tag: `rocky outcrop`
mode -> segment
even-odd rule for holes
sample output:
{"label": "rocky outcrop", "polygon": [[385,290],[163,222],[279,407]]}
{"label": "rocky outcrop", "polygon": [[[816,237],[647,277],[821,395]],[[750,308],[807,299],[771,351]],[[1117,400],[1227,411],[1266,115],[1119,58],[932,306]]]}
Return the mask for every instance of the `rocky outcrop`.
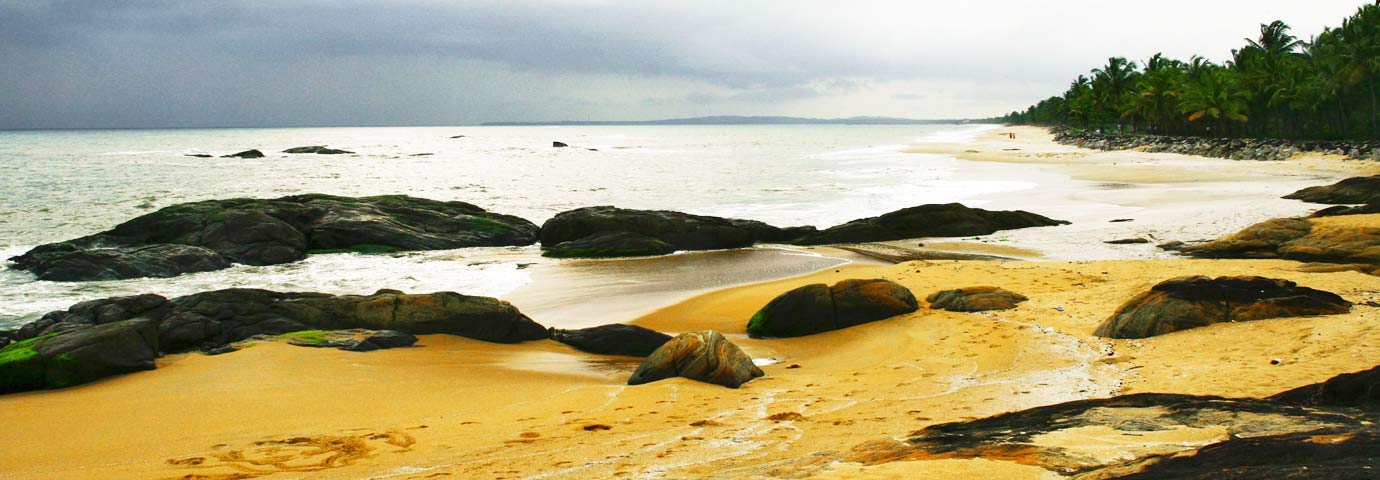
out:
{"label": "rocky outcrop", "polygon": [[1380,410],[1380,366],[1364,371],[1339,375],[1321,383],[1309,385],[1281,393],[1269,398],[1292,405],[1300,405],[1318,408],[1323,407],[1358,408],[1373,411]]}
{"label": "rocky outcrop", "polygon": [[1094,335],[1107,338],[1125,339],[1144,338],[1218,323],[1248,321],[1274,318],[1342,314],[1350,311],[1351,303],[1332,293],[1299,286],[1291,281],[1259,277],[1217,277],[1193,276],[1176,278],[1162,282],[1125,303],[1095,330]]}
{"label": "rocky outcrop", "polygon": [[918,310],[918,302],[908,289],[891,281],[880,279],[854,279],[841,281],[831,286],[816,284],[800,287],[782,294],[771,301],[754,315],[748,322],[747,333],[753,337],[771,337],[780,338],[802,336],[830,331],[888,318]]}
{"label": "rocky outcrop", "polygon": [[544,223],[541,229],[541,243],[548,256],[576,257],[585,256],[607,257],[620,256],[638,256],[670,251],[726,249],[748,247],[759,241],[778,241],[802,229],[781,229],[758,222],[688,214],[680,212],[624,209],[608,206],[582,208],[560,213]]}
{"label": "rocky outcrop", "polygon": [[1309,187],[1284,196],[1285,199],[1295,199],[1313,203],[1332,204],[1358,204],[1369,203],[1380,199],[1380,176],[1372,176],[1368,177],[1356,177],[1345,179],[1332,185]]}
{"label": "rocky outcrop", "polygon": [[304,146],[302,147],[295,147],[284,150],[283,153],[296,154],[323,154],[327,155],[346,154],[352,154],[356,152],[329,148],[322,146]]}
{"label": "rocky outcrop", "polygon": [[156,322],[146,319],[130,319],[63,332],[56,332],[15,342],[0,350],[0,393],[7,393],[48,388],[60,388],[79,384],[113,375],[152,369],[159,350]]}
{"label": "rocky outcrop", "polygon": [[[1062,476],[1081,478],[1123,478],[1206,479],[1229,478],[1277,479],[1294,478],[1373,478],[1378,428],[1373,420],[1344,412],[1321,411],[1285,405],[1275,401],[1169,394],[1143,393],[1104,399],[1082,400],[967,421],[927,426],[902,440],[886,439],[860,444],[840,460],[875,465],[904,460],[987,459],[1036,466]],[[1079,445],[1117,445],[1115,455],[1090,453]],[[1083,439],[1080,443],[1069,443],[1071,438]]]}
{"label": "rocky outcrop", "polygon": [[1308,262],[1380,265],[1380,228],[1345,222],[1335,222],[1328,218],[1312,219],[1285,218],[1271,220],[1250,226],[1237,233],[1209,242],[1179,247],[1178,251],[1191,256],[1203,258],[1278,258]]}
{"label": "rocky outcrop", "polygon": [[347,329],[349,330],[310,330],[287,333],[277,336],[292,345],[319,348],[332,348],[344,351],[361,352],[412,346],[419,340],[416,336],[403,332],[388,330]]}
{"label": "rocky outcrop", "polygon": [[794,242],[803,245],[811,245],[872,242],[925,237],[954,237],[986,235],[1002,230],[1047,226],[1065,225],[1069,222],[1052,219],[1024,211],[992,211],[967,207],[961,204],[931,204],[912,207],[888,213],[880,216],[856,220],[809,235]]}
{"label": "rocky outcrop", "polygon": [[267,200],[257,199],[212,200],[173,205],[125,222],[108,231],[60,243],[42,245],[11,259],[15,268],[34,272],[40,280],[73,281],[174,276],[178,274],[224,268],[230,264],[269,265],[298,261],[310,253],[434,250],[481,246],[528,245],[536,241],[538,226],[520,218],[487,212],[471,203],[438,201],[405,196],[383,196],[356,198],[311,194]]}
{"label": "rocky outcrop", "polygon": [[1122,135],[1098,133],[1064,128],[1054,128],[1055,141],[1064,144],[1099,150],[1117,150],[1138,149],[1149,152],[1162,152],[1239,160],[1286,160],[1301,152],[1312,152],[1347,156],[1354,159],[1380,160],[1380,142],[1308,141],[1301,141],[1278,139],[1238,139],[1142,135]]}
{"label": "rocky outcrop", "polygon": [[929,295],[925,300],[930,303],[930,308],[959,312],[975,312],[1014,309],[1019,303],[1029,300],[1023,295],[997,287],[989,286],[979,286],[950,290],[944,290]]}
{"label": "rocky outcrop", "polygon": [[1369,203],[1352,207],[1341,205],[1325,208],[1317,211],[1309,216],[1315,218],[1352,215],[1380,214],[1380,200],[1375,200]]}
{"label": "rocky outcrop", "polygon": [[265,156],[262,152],[256,149],[247,150],[231,154],[222,156],[221,158],[234,158],[251,159],[264,158]]}
{"label": "rocky outcrop", "polygon": [[698,381],[736,388],[753,379],[764,375],[763,371],[755,365],[749,357],[717,331],[701,331],[681,334],[662,345],[643,362],[627,381],[627,385],[638,385],[675,377],[683,377]]}
{"label": "rocky outcrop", "polygon": [[612,324],[576,330],[549,329],[550,338],[583,351],[599,354],[645,357],[650,355],[673,337],[638,325]]}

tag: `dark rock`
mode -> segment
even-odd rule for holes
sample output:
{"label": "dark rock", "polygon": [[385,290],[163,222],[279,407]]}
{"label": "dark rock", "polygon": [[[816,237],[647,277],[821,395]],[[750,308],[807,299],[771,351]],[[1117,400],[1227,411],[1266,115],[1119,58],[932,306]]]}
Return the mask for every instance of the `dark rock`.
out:
{"label": "dark rock", "polygon": [[1286,160],[1301,152],[1315,152],[1349,156],[1355,159],[1380,158],[1380,142],[1298,141],[1278,139],[1245,139],[1165,136],[1136,134],[1132,135],[1121,135],[1078,130],[1061,127],[1055,127],[1055,141],[1064,144],[1099,150],[1119,150],[1134,149],[1150,152],[1163,152],[1242,160],[1266,160],[1271,161]]}
{"label": "dark rock", "polygon": [[135,318],[160,319],[172,309],[173,305],[164,297],[153,294],[141,294],[141,295],[113,297],[76,303],[64,311],[49,312],[38,319],[20,327],[12,336],[17,340],[24,340],[54,333],[72,330],[81,326],[106,324]]}
{"label": "dark rock", "polygon": [[1181,252],[1195,257],[1208,258],[1280,258],[1305,262],[1380,265],[1380,229],[1352,225],[1319,223],[1329,219],[1316,220],[1293,218],[1271,220],[1250,226],[1239,232],[1214,241],[1183,247]]}
{"label": "dark rock", "polygon": [[1246,321],[1286,317],[1343,314],[1350,311],[1351,303],[1332,293],[1299,286],[1291,281],[1259,277],[1219,277],[1215,279],[1203,276],[1174,278],[1156,285],[1149,291],[1129,300],[1097,328],[1094,334],[1101,337],[1123,339],[1144,338],[1217,323]]}
{"label": "dark rock", "polygon": [[924,237],[953,237],[986,235],[1002,230],[1044,226],[1067,225],[1067,221],[1061,221],[1022,211],[991,211],[967,207],[957,203],[949,204],[931,204],[908,208],[888,213],[881,216],[856,220],[824,230],[796,241],[797,244],[810,245],[871,242]]}
{"label": "dark rock", "polygon": [[250,159],[263,158],[265,155],[260,151],[256,149],[252,149],[250,150],[243,151],[236,153],[222,156],[222,158],[235,158]]}
{"label": "dark rock", "polygon": [[1314,218],[1336,216],[1371,214],[1380,213],[1380,200],[1374,200],[1367,204],[1351,207],[1341,205],[1330,207],[1316,211],[1309,217]]}
{"label": "dark rock", "polygon": [[1118,223],[1131,222],[1135,220],[1131,219],[1128,219],[1122,218],[1124,219],[1114,219],[1109,221],[1109,223]]}
{"label": "dark rock", "polygon": [[328,148],[324,146],[306,146],[302,147],[295,147],[284,150],[283,153],[296,154],[323,154],[327,155],[344,154],[352,154],[356,152]]}
{"label": "dark rock", "polygon": [[627,232],[605,232],[592,235],[575,240],[559,243],[543,251],[543,256],[555,258],[604,258],[666,255],[675,251],[674,247],[653,237]]}
{"label": "dark rock", "polygon": [[1348,178],[1334,184],[1326,186],[1309,187],[1282,197],[1286,199],[1296,199],[1311,203],[1334,204],[1362,204],[1380,200],[1380,175],[1375,176]]}
{"label": "dark rock", "polygon": [[932,309],[941,309],[958,312],[975,312],[1013,309],[1020,303],[1028,300],[1026,296],[997,287],[987,286],[979,286],[950,290],[944,290],[929,295],[926,300]]}
{"label": "dark rock", "polygon": [[575,330],[550,329],[550,338],[583,351],[600,354],[644,357],[648,356],[672,338],[666,334],[638,326],[621,324],[613,324]]}
{"label": "dark rock", "polygon": [[544,223],[541,229],[541,242],[544,249],[550,250],[565,243],[603,235],[611,235],[603,243],[627,243],[640,245],[647,248],[637,249],[640,255],[658,245],[641,237],[649,237],[672,247],[672,251],[726,249],[751,246],[758,238],[785,234],[769,232],[773,227],[757,222],[687,214],[679,212],[622,209],[608,206],[582,208],[560,213]]}
{"label": "dark rock", "polygon": [[153,369],[158,350],[157,330],[153,321],[145,319],[134,319],[92,326],[64,333],[53,333],[13,343],[0,350],[0,393],[7,393],[48,388],[60,388],[84,383],[108,376]]}
{"label": "dark rock", "polygon": [[448,138],[453,139],[465,138],[467,136],[463,135],[455,135]]}
{"label": "dark rock", "polygon": [[384,349],[413,346],[418,340],[416,336],[402,332],[390,330],[383,330],[350,329],[346,330],[311,330],[285,333],[278,337],[293,345],[320,348],[333,348],[345,351],[364,352]]}
{"label": "dark rock", "polygon": [[755,378],[763,376],[764,372],[753,363],[751,358],[716,331],[708,331],[684,333],[670,340],[653,352],[639,367],[627,381],[627,385],[638,385],[674,377],[680,377],[735,388]]}
{"label": "dark rock", "polygon": [[552,142],[552,147],[555,148],[561,148],[568,147],[569,145],[563,142],[555,141]]}
{"label": "dark rock", "polygon": [[751,337],[794,337],[830,331],[888,318],[918,310],[918,302],[908,289],[891,281],[879,279],[854,279],[841,281],[831,287],[823,284],[813,284],[791,290],[775,298],[755,314],[748,322],[747,331]]}
{"label": "dark rock", "polygon": [[1185,242],[1176,240],[1163,243],[1156,246],[1157,248],[1168,251],[1177,251],[1182,250],[1185,245]]}
{"label": "dark rock", "polygon": [[1121,239],[1109,241],[1106,241],[1103,243],[1116,245],[1139,244],[1145,244],[1150,243],[1150,240],[1143,238],[1129,238],[1125,239]]}
{"label": "dark rock", "polygon": [[1359,408],[1372,411],[1380,409],[1380,366],[1364,371],[1338,375],[1324,382],[1306,386],[1280,393],[1269,398],[1286,403],[1314,407],[1332,407]]}
{"label": "dark rock", "polygon": [[33,271],[43,279],[71,281],[134,278],[148,276],[166,277],[184,273],[225,268],[230,264],[271,265],[301,260],[307,253],[376,252],[449,249],[479,246],[528,245],[535,242],[539,227],[521,218],[492,213],[465,202],[445,202],[397,195],[356,198],[309,194],[268,200],[254,199],[213,200],[173,205],[125,222],[108,231],[60,243],[43,245],[11,259],[16,269]]}
{"label": "dark rock", "polygon": [[1228,478],[1272,479],[1367,480],[1376,478],[1376,471],[1380,466],[1380,459],[1375,452],[1380,451],[1380,428],[1370,425],[1355,428],[1314,430],[1305,432],[1235,438],[1201,448],[1190,456],[1170,457],[1157,463],[1152,463],[1140,472],[1116,478],[1130,480],[1214,480]]}
{"label": "dark rock", "polygon": [[206,154],[187,154],[184,156],[199,158],[212,158],[212,155]]}

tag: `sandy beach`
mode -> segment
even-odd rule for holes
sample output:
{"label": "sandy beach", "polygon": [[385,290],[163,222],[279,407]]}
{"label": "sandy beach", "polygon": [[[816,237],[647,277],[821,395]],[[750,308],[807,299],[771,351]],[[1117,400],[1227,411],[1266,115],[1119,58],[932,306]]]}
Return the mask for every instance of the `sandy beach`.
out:
{"label": "sandy beach", "polygon": [[[333,478],[422,479],[471,478],[1061,478],[1042,468],[1000,460],[944,459],[865,465],[852,460],[852,450],[866,442],[898,438],[926,426],[1068,401],[1142,392],[1260,397],[1380,364],[1380,277],[1351,272],[1320,273],[1284,260],[1193,260],[1174,258],[1150,245],[1107,246],[1101,241],[1129,237],[1189,240],[1215,237],[1270,217],[1304,214],[1318,206],[1292,201],[1260,200],[1350,176],[1380,173],[1377,164],[1311,156],[1280,162],[1233,161],[1144,152],[1097,152],[1055,144],[1043,129],[1002,127],[969,142],[916,146],[915,154],[953,154],[966,161],[1029,165],[1078,181],[1104,183],[1106,210],[1040,212],[1075,221],[1070,227],[1013,231],[975,239],[910,240],[937,251],[994,255],[1031,261],[919,261],[890,265],[858,261],[791,278],[709,291],[657,274],[687,259],[643,260],[623,266],[648,288],[671,288],[694,297],[655,309],[652,300],[625,300],[637,287],[611,289],[626,316],[652,310],[632,323],[667,333],[717,329],[761,363],[766,375],[735,390],[678,378],[632,387],[623,384],[641,359],[585,354],[550,340],[502,345],[443,335],[425,335],[416,347],[361,353],[302,348],[267,341],[227,355],[177,354],[159,358],[156,371],[114,377],[72,388],[0,396],[0,420],[13,435],[0,448],[0,479],[60,478],[247,479]],[[1356,305],[1349,314],[1220,324],[1141,340],[1108,340],[1091,335],[1094,328],[1128,299],[1163,280],[1185,275],[1262,275],[1336,293]],[[1031,298],[1014,310],[979,314],[932,310],[922,301],[918,312],[852,328],[794,339],[751,339],[745,335],[746,320],[773,297],[795,287],[850,278],[886,278],[907,287],[920,298],[938,290],[981,285],[1000,286]],[[1170,445],[1202,445],[1224,439],[1223,430],[1171,430],[1132,440],[1109,430],[1043,439],[1055,445],[1099,455]],[[525,293],[538,312],[581,300],[549,293]],[[608,307],[575,305],[566,322],[619,316]],[[1015,208],[1072,204],[1058,191],[1025,199]],[[1344,221],[1380,226],[1380,215],[1362,215]],[[727,283],[756,281],[756,272]]]}

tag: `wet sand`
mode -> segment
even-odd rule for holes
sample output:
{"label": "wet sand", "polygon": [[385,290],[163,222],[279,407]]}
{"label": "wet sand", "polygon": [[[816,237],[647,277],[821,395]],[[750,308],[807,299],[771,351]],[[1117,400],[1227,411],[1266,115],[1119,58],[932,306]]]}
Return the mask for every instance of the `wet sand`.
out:
{"label": "wet sand", "polygon": [[[12,437],[0,447],[0,479],[485,478],[1053,478],[1043,469],[993,460],[942,460],[865,466],[845,461],[851,448],[867,441],[900,437],[925,426],[1072,400],[1139,392],[1262,396],[1380,364],[1380,307],[1380,278],[1353,272],[1311,273],[1300,263],[1276,260],[922,261],[893,265],[850,263],[801,276],[698,293],[710,287],[673,272],[684,267],[717,282],[741,283],[792,272],[766,253],[713,252],[699,256],[587,264],[597,277],[617,265],[603,290],[559,289],[561,270],[532,270],[546,291],[517,292],[509,299],[537,319],[595,323],[637,316],[634,323],[669,332],[718,329],[763,364],[767,375],[736,390],[676,378],[631,388],[623,383],[640,360],[585,354],[548,340],[504,346],[443,335],[424,336],[414,348],[358,353],[295,347],[269,342],[227,355],[178,354],[159,359],[158,370],[116,377],[68,389],[0,396],[0,419]],[[1114,341],[1091,336],[1092,330],[1124,301],[1165,279],[1188,275],[1267,275],[1334,292],[1358,305],[1347,315],[1221,324],[1142,340]],[[796,339],[760,340],[744,336],[746,320],[770,299],[792,287],[847,278],[889,278],[908,287],[921,299],[935,290],[980,285],[998,285],[1031,297],[1013,311],[977,314],[922,311],[849,329]],[[1070,248],[1022,240],[1046,234],[1089,244],[1122,231],[1050,229],[970,240],[914,241],[938,249],[1058,260]],[[1040,440],[1083,452],[1113,455],[1121,449],[1213,441],[1220,431],[1165,431],[1143,440],[1090,430]],[[1245,181],[1278,196],[1293,190],[1270,176]],[[671,291],[670,297],[637,297],[646,290]],[[1343,175],[1348,162],[1320,175]],[[1375,215],[1340,221],[1373,223]],[[798,268],[817,268],[808,254]]]}

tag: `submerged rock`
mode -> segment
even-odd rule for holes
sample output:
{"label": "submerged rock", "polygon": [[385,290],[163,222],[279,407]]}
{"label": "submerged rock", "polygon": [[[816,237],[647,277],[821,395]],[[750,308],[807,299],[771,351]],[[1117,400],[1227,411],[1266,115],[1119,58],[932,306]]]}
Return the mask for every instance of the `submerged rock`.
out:
{"label": "submerged rock", "polygon": [[1219,323],[1287,317],[1342,314],[1350,311],[1351,303],[1332,293],[1298,286],[1292,281],[1259,277],[1217,277],[1193,276],[1176,278],[1162,282],[1125,303],[1113,315],[1098,326],[1094,334],[1101,337],[1121,339],[1144,338]]}
{"label": "submerged rock", "polygon": [[296,154],[323,154],[327,155],[344,154],[352,154],[356,152],[329,148],[324,146],[305,146],[301,147],[295,147],[284,150],[283,153]]}
{"label": "submerged rock", "polygon": [[623,209],[610,206],[582,208],[560,213],[544,223],[541,229],[541,243],[549,256],[575,257],[586,256],[608,257],[615,256],[637,256],[683,250],[710,250],[748,247],[759,241],[775,241],[799,230],[780,229],[760,222],[688,214],[679,212]]}
{"label": "submerged rock", "polygon": [[222,156],[222,158],[234,158],[251,159],[262,158],[266,156],[260,151],[256,149],[247,150],[239,152],[232,154]]}
{"label": "submerged rock", "polygon": [[735,388],[755,378],[763,376],[764,372],[753,363],[751,358],[716,331],[708,331],[684,333],[670,340],[654,351],[639,367],[627,381],[627,385],[638,385],[674,377],[680,377]]}
{"label": "submerged rock", "polygon": [[0,350],[0,394],[38,389],[67,387],[114,375],[152,369],[159,350],[156,323],[147,319],[131,319],[62,332],[55,332],[15,342]]}
{"label": "submerged rock", "polygon": [[954,237],[986,235],[1002,230],[1047,226],[1066,225],[1070,222],[1052,219],[1024,211],[991,211],[968,207],[957,203],[921,205],[892,212],[880,216],[856,220],[809,235],[794,242],[803,245],[873,242],[925,237]]}
{"label": "submerged rock", "polygon": [[552,339],[580,350],[599,354],[647,357],[673,337],[650,329],[634,325],[612,324],[576,330],[550,329],[549,334]]}
{"label": "submerged rock", "polygon": [[748,322],[747,333],[753,337],[773,337],[780,338],[802,336],[830,331],[888,318],[918,310],[918,302],[908,289],[891,281],[880,279],[852,279],[838,282],[832,286],[821,284],[808,285],[791,290],[776,297],[755,314]]}
{"label": "submerged rock", "polygon": [[1380,200],[1380,175],[1375,176],[1348,178],[1331,185],[1305,188],[1285,196],[1282,198],[1302,200],[1306,202],[1328,204],[1362,204]]}
{"label": "submerged rock", "polygon": [[941,309],[958,312],[975,312],[1014,309],[1019,303],[1029,300],[1023,295],[997,287],[989,286],[979,286],[950,290],[944,290],[929,295],[926,300],[932,309]]}
{"label": "submerged rock", "polygon": [[270,265],[300,260],[309,253],[372,252],[448,249],[479,246],[528,245],[536,241],[538,226],[518,217],[491,213],[465,202],[445,202],[398,195],[355,198],[310,194],[270,199],[236,199],[203,201],[173,205],[133,219],[101,233],[64,242],[42,245],[11,259],[16,269],[34,271],[41,279],[71,281],[174,276],[178,274],[227,268],[229,264]]}

